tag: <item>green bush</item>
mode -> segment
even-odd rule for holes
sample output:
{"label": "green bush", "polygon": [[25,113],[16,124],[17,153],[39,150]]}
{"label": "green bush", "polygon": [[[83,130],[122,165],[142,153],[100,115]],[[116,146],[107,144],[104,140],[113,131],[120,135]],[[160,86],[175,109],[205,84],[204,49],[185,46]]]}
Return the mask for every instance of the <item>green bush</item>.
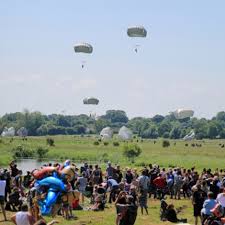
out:
{"label": "green bush", "polygon": [[48,152],[48,149],[44,147],[40,146],[38,146],[35,151],[36,154],[38,159],[41,159],[45,157]]}
{"label": "green bush", "polygon": [[13,158],[27,158],[32,157],[36,154],[33,153],[35,152],[33,151],[32,150],[25,147],[26,146],[19,145],[17,146],[16,147],[12,149],[13,154]]}
{"label": "green bush", "polygon": [[99,141],[94,141],[94,143],[93,144],[97,146],[99,145]]}
{"label": "green bush", "polygon": [[109,142],[103,142],[104,146],[108,146],[109,144]]}
{"label": "green bush", "polygon": [[47,138],[46,141],[47,145],[51,146],[55,146],[54,141],[54,139],[52,138]]}
{"label": "green bush", "polygon": [[123,155],[128,158],[128,160],[132,162],[133,164],[134,162],[136,157],[138,157],[141,153],[142,151],[140,147],[136,144],[127,144],[123,146]]}
{"label": "green bush", "polygon": [[167,140],[163,140],[162,145],[162,147],[169,147],[170,146],[170,142]]}
{"label": "green bush", "polygon": [[121,144],[119,142],[115,141],[113,142],[113,146],[117,147]]}

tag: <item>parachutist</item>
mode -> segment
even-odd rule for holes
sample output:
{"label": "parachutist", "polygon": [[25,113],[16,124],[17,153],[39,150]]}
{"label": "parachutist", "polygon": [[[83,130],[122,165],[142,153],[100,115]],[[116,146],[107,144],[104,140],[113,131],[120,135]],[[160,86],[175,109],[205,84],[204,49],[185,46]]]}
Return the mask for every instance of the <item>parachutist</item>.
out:
{"label": "parachutist", "polygon": [[137,49],[136,47],[135,50],[136,54],[138,50]]}
{"label": "parachutist", "polygon": [[83,70],[84,66],[82,63],[82,68]]}

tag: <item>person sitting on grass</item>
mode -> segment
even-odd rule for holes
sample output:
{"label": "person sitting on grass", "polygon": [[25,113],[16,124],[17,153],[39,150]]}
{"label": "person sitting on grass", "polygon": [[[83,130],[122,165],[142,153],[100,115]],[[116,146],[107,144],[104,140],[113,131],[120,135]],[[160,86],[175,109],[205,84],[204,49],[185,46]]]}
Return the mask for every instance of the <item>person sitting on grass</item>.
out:
{"label": "person sitting on grass", "polygon": [[21,207],[21,211],[18,212],[11,217],[11,221],[15,224],[18,225],[32,225],[34,221],[34,219],[30,213],[28,212],[28,208],[27,204],[23,204]]}
{"label": "person sitting on grass", "polygon": [[178,219],[177,217],[177,213],[174,208],[174,205],[173,204],[169,204],[166,211],[166,219],[170,222],[175,223],[180,222],[187,223],[187,219]]}

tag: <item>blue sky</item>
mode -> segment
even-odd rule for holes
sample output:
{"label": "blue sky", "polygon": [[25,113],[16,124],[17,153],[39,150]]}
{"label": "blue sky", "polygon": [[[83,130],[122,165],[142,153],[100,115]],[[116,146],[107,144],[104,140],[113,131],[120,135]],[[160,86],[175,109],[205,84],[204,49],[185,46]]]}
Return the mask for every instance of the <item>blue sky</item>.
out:
{"label": "blue sky", "polygon": [[[100,103],[94,110],[99,114],[103,114],[107,109],[121,109],[126,111],[129,117],[140,116],[150,117],[156,114],[166,115],[170,111],[180,108],[194,108],[196,117],[205,117],[210,118],[220,111],[225,110],[225,1],[197,0],[188,0],[184,1],[176,0],[162,0],[158,1],[144,0],[116,0],[112,1],[100,0],[70,0],[64,1],[50,0],[28,1],[18,0],[12,1],[1,1],[0,10],[0,92],[1,104],[0,115],[9,112],[21,111],[26,108],[32,111],[36,110],[46,113],[59,113],[64,109],[66,114],[73,114],[88,113],[91,109],[82,103],[82,99],[89,96],[99,97]],[[126,28],[131,25],[144,25],[148,31],[147,39],[132,39],[126,36]],[[93,45],[94,50],[92,55],[84,56],[74,53],[73,45],[82,41],[87,42]],[[137,55],[133,49],[136,44],[141,44]],[[81,70],[81,63],[84,59],[86,63],[85,68]]]}

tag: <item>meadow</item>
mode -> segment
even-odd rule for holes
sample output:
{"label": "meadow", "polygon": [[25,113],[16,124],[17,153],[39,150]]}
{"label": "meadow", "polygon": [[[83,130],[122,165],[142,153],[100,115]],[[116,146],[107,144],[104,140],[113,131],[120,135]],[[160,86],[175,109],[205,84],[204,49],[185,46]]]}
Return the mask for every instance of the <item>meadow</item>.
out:
{"label": "meadow", "polygon": [[[34,149],[40,146],[48,148],[48,152],[45,157],[49,160],[54,160],[63,161],[66,159],[70,159],[75,162],[80,162],[87,161],[93,163],[98,163],[105,167],[107,161],[119,164],[123,167],[132,167],[139,168],[150,163],[157,164],[162,167],[179,167],[190,168],[195,166],[198,171],[204,168],[210,168],[215,169],[224,167],[225,148],[221,148],[221,144],[225,143],[225,140],[206,140],[185,142],[181,140],[170,140],[170,146],[162,148],[162,139],[152,140],[147,139],[143,140],[139,139],[135,139],[132,141],[141,147],[142,151],[141,155],[137,158],[133,164],[123,155],[123,148],[124,142],[120,141],[118,146],[114,146],[112,143],[119,140],[111,140],[105,146],[103,142],[99,142],[99,146],[93,143],[99,139],[94,136],[83,137],[79,136],[51,136],[54,140],[54,146],[51,147],[46,145],[46,137],[28,137],[27,142],[17,137],[12,141],[8,138],[1,139],[0,144],[0,166],[6,166],[12,159],[12,149],[20,145],[24,146],[29,149]],[[201,145],[201,147],[196,147],[196,144]],[[191,146],[195,143],[195,147]]]}

